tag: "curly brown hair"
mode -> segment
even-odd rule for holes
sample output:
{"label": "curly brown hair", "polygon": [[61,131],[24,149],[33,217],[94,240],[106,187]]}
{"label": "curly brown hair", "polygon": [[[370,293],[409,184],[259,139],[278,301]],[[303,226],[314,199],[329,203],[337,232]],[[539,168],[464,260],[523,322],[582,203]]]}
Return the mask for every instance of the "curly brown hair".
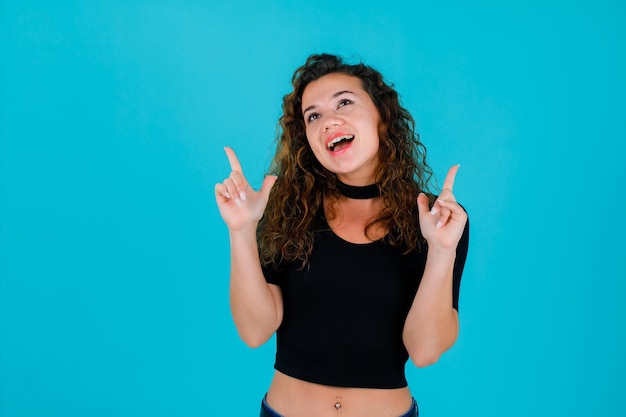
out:
{"label": "curly brown hair", "polygon": [[376,172],[376,179],[385,207],[375,219],[366,226],[365,234],[376,224],[382,225],[387,232],[385,239],[387,243],[400,248],[406,253],[419,248],[424,240],[420,232],[416,199],[419,192],[424,192],[433,200],[428,187],[433,173],[426,161],[426,149],[419,139],[412,116],[400,103],[398,93],[384,81],[383,76],[376,70],[362,63],[348,65],[341,57],[328,54],[310,55],[304,64],[296,70],[292,78],[293,91],[283,97],[283,114],[279,120],[276,150],[269,172],[278,177],[272,191],[263,217],[259,223],[257,231],[260,258],[263,265],[291,261],[301,260],[304,267],[312,250],[316,215],[322,206],[324,195],[336,201],[340,195],[336,187],[337,177],[318,162],[307,141],[301,106],[304,89],[310,82],[332,73],[341,73],[357,77],[380,113],[379,136],[379,159],[381,163]]}

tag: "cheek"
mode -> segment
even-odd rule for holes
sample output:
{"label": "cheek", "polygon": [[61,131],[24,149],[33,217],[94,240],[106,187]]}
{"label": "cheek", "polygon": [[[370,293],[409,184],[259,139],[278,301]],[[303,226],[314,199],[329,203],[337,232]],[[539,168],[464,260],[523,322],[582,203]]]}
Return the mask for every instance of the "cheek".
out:
{"label": "cheek", "polygon": [[308,134],[307,137],[307,142],[309,149],[317,159],[320,152],[319,147],[316,147],[316,143],[311,141],[309,138]]}
{"label": "cheek", "polygon": [[315,151],[316,151],[316,147],[319,146],[319,142],[313,139],[316,138],[316,129],[309,127],[308,126],[305,130],[306,139],[308,144],[309,144],[309,147]]}
{"label": "cheek", "polygon": [[309,129],[306,129],[304,133],[305,133],[306,139],[307,144],[308,142],[308,144],[310,148],[312,144],[311,141],[311,137],[312,137],[311,133]]}

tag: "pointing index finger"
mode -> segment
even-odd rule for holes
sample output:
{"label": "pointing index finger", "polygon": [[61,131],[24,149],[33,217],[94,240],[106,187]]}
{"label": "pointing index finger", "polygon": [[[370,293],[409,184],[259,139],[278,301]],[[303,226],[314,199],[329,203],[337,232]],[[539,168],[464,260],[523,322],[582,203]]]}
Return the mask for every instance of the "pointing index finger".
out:
{"label": "pointing index finger", "polygon": [[224,149],[226,153],[232,171],[237,171],[241,173],[243,173],[241,165],[234,151],[229,147],[224,147]]}
{"label": "pointing index finger", "polygon": [[458,170],[460,166],[460,164],[456,164],[450,168],[447,174],[446,178],[444,182],[443,189],[448,189],[452,192],[455,179]]}

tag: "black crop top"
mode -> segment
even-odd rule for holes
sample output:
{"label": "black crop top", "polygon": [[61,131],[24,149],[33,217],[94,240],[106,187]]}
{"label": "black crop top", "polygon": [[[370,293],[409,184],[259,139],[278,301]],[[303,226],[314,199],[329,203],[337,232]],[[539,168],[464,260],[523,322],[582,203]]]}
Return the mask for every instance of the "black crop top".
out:
{"label": "black crop top", "polygon": [[[313,250],[307,265],[301,271],[301,261],[286,263],[278,268],[264,271],[267,282],[279,285],[282,292],[284,307],[283,321],[277,332],[277,348],[275,368],[285,374],[302,380],[330,386],[370,388],[398,388],[407,386],[404,368],[409,356],[402,339],[403,326],[421,280],[426,260],[426,248],[402,256],[402,251],[387,244],[382,240],[364,244],[356,244],[345,241],[332,232],[325,219],[320,219],[321,230],[316,234]],[[453,275],[453,306],[458,310],[459,286],[468,248],[469,221],[458,246]]]}

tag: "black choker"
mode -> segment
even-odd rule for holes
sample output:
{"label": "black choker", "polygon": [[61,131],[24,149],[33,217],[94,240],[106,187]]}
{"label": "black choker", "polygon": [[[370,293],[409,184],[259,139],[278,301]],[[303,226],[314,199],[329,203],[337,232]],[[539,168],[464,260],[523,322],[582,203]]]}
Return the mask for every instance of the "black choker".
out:
{"label": "black choker", "polygon": [[365,186],[354,186],[343,183],[337,179],[337,188],[342,195],[348,198],[355,199],[369,199],[374,198],[380,196],[380,192],[378,184],[373,184]]}

